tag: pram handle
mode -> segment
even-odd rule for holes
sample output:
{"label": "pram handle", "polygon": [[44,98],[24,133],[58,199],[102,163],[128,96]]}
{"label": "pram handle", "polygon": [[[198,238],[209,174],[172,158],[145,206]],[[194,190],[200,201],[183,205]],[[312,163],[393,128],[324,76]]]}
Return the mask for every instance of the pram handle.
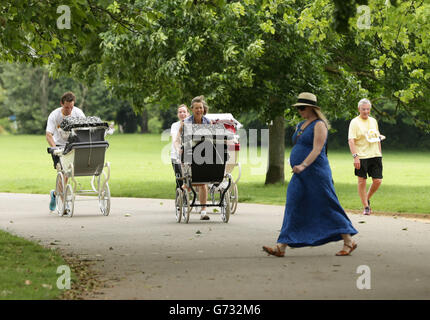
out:
{"label": "pram handle", "polygon": [[63,147],[48,147],[47,150],[47,152],[54,155],[58,155],[62,153],[64,149]]}

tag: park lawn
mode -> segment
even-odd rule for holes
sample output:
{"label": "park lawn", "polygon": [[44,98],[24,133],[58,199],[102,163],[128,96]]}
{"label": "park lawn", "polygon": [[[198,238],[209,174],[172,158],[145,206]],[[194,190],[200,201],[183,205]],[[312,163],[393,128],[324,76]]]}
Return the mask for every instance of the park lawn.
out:
{"label": "park lawn", "polygon": [[[111,163],[111,177],[109,183],[113,197],[135,197],[173,199],[175,186],[173,172],[170,162],[170,141],[164,135],[154,134],[117,134],[106,137],[110,144],[105,159]],[[430,186],[430,157],[428,152],[410,151],[389,151],[383,150],[384,178],[382,186],[371,200],[374,211],[408,213],[430,213],[430,202],[427,197]],[[51,157],[46,151],[47,144],[44,136],[26,135],[0,136],[0,149],[2,153],[0,160],[0,192],[34,193],[47,194],[54,188],[56,172],[53,168]],[[239,159],[242,167],[242,175],[238,184],[239,192],[239,202],[285,205],[287,183],[291,176],[291,169],[286,161],[285,172],[286,183],[268,186],[264,185],[265,173],[267,162],[267,153],[264,149],[248,148],[242,145]],[[357,178],[353,174],[352,160],[347,146],[341,150],[330,150],[328,154],[336,189],[341,205],[348,210],[360,210],[361,206],[356,187]],[[83,188],[89,187],[90,177],[79,177],[78,180]],[[286,160],[289,156],[290,149],[286,148]],[[235,169],[232,176],[236,177],[239,170]]]}
{"label": "park lawn", "polygon": [[0,230],[0,300],[49,300],[58,298],[64,291],[57,288],[57,279],[62,275],[57,273],[57,267],[67,264],[58,253],[53,250],[44,248],[36,243],[26,240],[20,238]]}

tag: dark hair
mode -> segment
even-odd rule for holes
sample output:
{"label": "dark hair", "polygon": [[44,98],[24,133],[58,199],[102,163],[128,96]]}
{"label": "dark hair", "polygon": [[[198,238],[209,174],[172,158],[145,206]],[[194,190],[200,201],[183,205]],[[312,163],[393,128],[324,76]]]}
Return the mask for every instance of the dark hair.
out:
{"label": "dark hair", "polygon": [[61,98],[61,103],[64,104],[64,102],[69,102],[76,101],[76,98],[74,94],[72,93],[74,92],[67,92],[63,94]]}

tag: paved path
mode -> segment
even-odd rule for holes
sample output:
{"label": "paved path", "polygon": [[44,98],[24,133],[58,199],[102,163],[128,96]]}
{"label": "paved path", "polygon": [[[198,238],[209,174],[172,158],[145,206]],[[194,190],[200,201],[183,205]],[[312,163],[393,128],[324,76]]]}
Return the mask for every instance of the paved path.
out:
{"label": "paved path", "polygon": [[[97,200],[76,201],[74,218],[62,218],[48,212],[49,195],[10,194],[0,193],[0,228],[28,239],[41,240],[41,244],[48,246],[54,242],[66,253],[72,253],[83,259],[95,260],[94,268],[111,287],[103,289],[102,293],[88,298],[95,299],[314,299],[430,299],[430,220],[418,220],[380,216],[349,215],[359,234],[353,238],[359,243],[358,249],[349,257],[337,257],[333,255],[342,247],[340,242],[313,248],[291,249],[284,258],[269,257],[261,251],[261,245],[274,245],[280,229],[283,216],[283,206],[239,204],[238,211],[227,224],[223,223],[219,214],[213,213],[210,221],[200,221],[198,214],[192,214],[188,224],[175,223],[173,200],[122,198],[113,198],[111,214],[106,218],[99,213]],[[363,265],[370,267],[370,289],[357,289],[357,279],[361,276],[356,269]]]}

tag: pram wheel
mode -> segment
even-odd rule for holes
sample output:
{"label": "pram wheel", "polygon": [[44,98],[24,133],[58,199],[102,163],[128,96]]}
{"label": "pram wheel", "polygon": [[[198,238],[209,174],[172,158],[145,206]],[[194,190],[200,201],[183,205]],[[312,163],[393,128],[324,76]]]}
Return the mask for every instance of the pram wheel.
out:
{"label": "pram wheel", "polygon": [[99,206],[101,211],[104,216],[108,216],[110,212],[110,189],[108,183],[106,183],[108,182],[104,183],[102,188],[99,193]]}
{"label": "pram wheel", "polygon": [[232,188],[229,190],[231,190],[230,195],[231,215],[232,213],[233,215],[236,211],[238,202],[238,188],[236,183],[232,183]]}
{"label": "pram wheel", "polygon": [[181,193],[183,194],[182,199],[182,216],[184,220],[182,220],[186,223],[189,223],[190,213],[192,209],[190,205],[190,200],[189,193],[185,190]]}
{"label": "pram wheel", "polygon": [[[225,193],[223,201],[221,204],[221,214],[222,220],[224,223],[228,223],[231,211],[230,198],[230,192],[227,190]],[[223,192],[220,192],[220,198],[222,193]]]}
{"label": "pram wheel", "polygon": [[63,216],[66,216],[71,218],[73,216],[74,208],[74,204],[75,196],[73,192],[72,186],[69,184],[67,184],[64,195],[64,212]]}
{"label": "pram wheel", "polygon": [[55,199],[56,201],[56,210],[58,215],[61,216],[64,214],[64,201],[65,187],[64,176],[63,174],[60,170],[57,174],[56,183],[56,187],[55,191],[56,195]]}
{"label": "pram wheel", "polygon": [[181,222],[183,206],[183,193],[181,189],[177,188],[176,190],[175,207],[175,212],[176,220],[179,224]]}

